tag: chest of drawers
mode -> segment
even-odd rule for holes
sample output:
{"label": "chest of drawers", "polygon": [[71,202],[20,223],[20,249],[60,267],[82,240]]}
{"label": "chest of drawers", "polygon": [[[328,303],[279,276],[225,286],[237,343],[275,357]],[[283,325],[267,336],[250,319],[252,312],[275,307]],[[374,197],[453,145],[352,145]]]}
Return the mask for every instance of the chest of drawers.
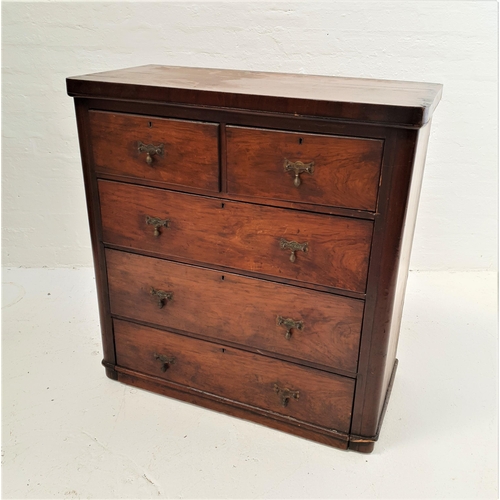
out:
{"label": "chest of drawers", "polygon": [[75,102],[98,291],[105,370],[110,378],[340,448],[370,453],[377,439],[397,366],[396,352],[410,252],[431,117],[441,95],[441,85],[433,84],[159,66],[145,66],[66,79],[68,92]]}

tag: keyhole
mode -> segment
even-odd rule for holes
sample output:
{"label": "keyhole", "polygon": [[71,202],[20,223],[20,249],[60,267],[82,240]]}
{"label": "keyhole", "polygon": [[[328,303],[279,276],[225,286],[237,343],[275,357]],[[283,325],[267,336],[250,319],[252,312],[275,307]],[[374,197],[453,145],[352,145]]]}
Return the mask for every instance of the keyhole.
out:
{"label": "keyhole", "polygon": [[223,282],[225,278],[224,274],[222,277],[221,275],[221,279]]}
{"label": "keyhole", "polygon": [[225,205],[224,203],[221,203],[221,207],[222,209],[226,206]]}
{"label": "keyhole", "polygon": [[152,127],[152,123],[150,120],[148,123],[148,127],[151,128]]}
{"label": "keyhole", "polygon": [[300,143],[298,144],[302,144],[303,140],[303,138],[299,138],[298,142]]}
{"label": "keyhole", "polygon": [[224,353],[225,353],[225,349],[223,348],[221,348],[221,352]]}

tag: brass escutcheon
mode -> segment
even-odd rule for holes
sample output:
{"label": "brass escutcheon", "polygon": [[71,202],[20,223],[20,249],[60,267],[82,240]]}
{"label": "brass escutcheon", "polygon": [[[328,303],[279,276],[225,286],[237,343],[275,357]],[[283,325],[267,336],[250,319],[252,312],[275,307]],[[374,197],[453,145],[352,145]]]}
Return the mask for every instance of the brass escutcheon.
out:
{"label": "brass escutcheon", "polygon": [[282,406],[285,407],[287,406],[290,399],[293,399],[298,400],[299,398],[299,391],[289,390],[291,389],[285,388],[281,388],[276,384],[274,384],[274,392],[279,396]]}
{"label": "brass escutcheon", "polygon": [[165,301],[168,301],[173,299],[173,292],[168,292],[151,287],[150,292],[151,295],[157,300],[157,304],[160,309],[164,307],[165,303]]}
{"label": "brass escutcheon", "polygon": [[153,156],[158,155],[163,157],[164,153],[164,143],[157,146],[150,144],[147,145],[138,140],[138,153],[147,153],[146,160],[147,164],[151,166],[153,162]]}
{"label": "brass escutcheon", "polygon": [[154,236],[157,237],[161,234],[159,229],[162,227],[169,228],[170,226],[170,220],[168,219],[161,219],[157,217],[152,217],[148,215],[146,215],[146,224],[155,226],[154,227]]}
{"label": "brass escutcheon", "polygon": [[295,174],[294,181],[294,185],[298,188],[301,184],[301,180],[299,176],[303,173],[307,173],[312,175],[314,171],[314,161],[306,164],[301,161],[292,162],[285,158],[284,161],[284,171],[286,172],[293,171]]}
{"label": "brass escutcheon", "polygon": [[285,337],[288,341],[290,339],[292,334],[291,329],[303,330],[304,325],[303,321],[297,321],[290,318],[285,318],[281,316],[277,316],[276,322],[277,326],[282,326],[286,329]]}
{"label": "brass escutcheon", "polygon": [[176,359],[175,357],[169,357],[165,355],[159,354],[155,352],[153,355],[154,359],[160,361],[162,364],[161,369],[164,373],[170,366],[170,365],[174,364]]}
{"label": "brass escutcheon", "polygon": [[289,241],[283,238],[279,240],[281,250],[282,249],[291,250],[290,261],[295,263],[296,257],[295,251],[307,252],[308,248],[308,242],[303,243],[299,243],[295,241]]}

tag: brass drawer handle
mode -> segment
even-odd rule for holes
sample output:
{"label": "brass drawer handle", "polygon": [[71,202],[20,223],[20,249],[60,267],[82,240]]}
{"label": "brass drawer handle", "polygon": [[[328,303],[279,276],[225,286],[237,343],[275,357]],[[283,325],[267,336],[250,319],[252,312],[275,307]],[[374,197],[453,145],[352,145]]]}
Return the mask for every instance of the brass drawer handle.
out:
{"label": "brass drawer handle", "polygon": [[153,162],[153,156],[158,155],[163,157],[164,153],[164,143],[157,146],[150,144],[146,145],[140,141],[138,143],[138,153],[147,153],[146,160],[147,164],[151,166]]}
{"label": "brass drawer handle", "polygon": [[296,258],[295,252],[298,251],[307,252],[308,248],[308,242],[303,243],[299,243],[294,241],[289,241],[283,238],[282,237],[279,241],[281,249],[289,250],[291,251],[290,260],[291,262],[295,262]]}
{"label": "brass drawer handle", "polygon": [[151,295],[157,300],[157,304],[160,309],[164,307],[165,303],[165,301],[168,301],[173,299],[173,292],[168,292],[151,287],[150,292]]}
{"label": "brass drawer handle", "polygon": [[146,217],[146,224],[155,226],[154,227],[154,236],[157,237],[161,234],[159,230],[161,226],[162,227],[169,228],[170,226],[170,220],[168,219],[161,219],[157,217],[152,217],[148,215]]}
{"label": "brass drawer handle", "polygon": [[175,357],[169,357],[165,355],[159,354],[155,352],[153,355],[154,359],[159,361],[162,363],[161,368],[161,369],[164,373],[169,367],[175,363],[176,359]]}
{"label": "brass drawer handle", "polygon": [[287,172],[292,171],[295,173],[294,184],[298,188],[301,184],[301,180],[299,176],[303,173],[307,173],[312,175],[314,171],[314,161],[306,164],[301,161],[292,162],[285,158],[284,161],[284,171]]}
{"label": "brass drawer handle", "polygon": [[276,384],[274,384],[274,392],[279,396],[281,403],[282,406],[285,407],[287,406],[290,399],[293,399],[298,400],[299,398],[299,391],[289,390],[291,389],[285,388],[281,388]]}
{"label": "brass drawer handle", "polygon": [[288,341],[290,339],[292,334],[291,329],[303,330],[303,321],[296,321],[291,318],[285,318],[281,316],[277,316],[276,322],[277,326],[282,326],[286,329],[285,337]]}

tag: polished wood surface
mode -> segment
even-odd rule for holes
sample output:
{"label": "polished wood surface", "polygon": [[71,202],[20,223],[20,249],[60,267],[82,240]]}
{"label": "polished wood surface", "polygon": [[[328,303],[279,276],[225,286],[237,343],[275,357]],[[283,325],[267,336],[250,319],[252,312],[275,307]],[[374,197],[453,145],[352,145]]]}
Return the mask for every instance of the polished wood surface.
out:
{"label": "polished wood surface", "polygon": [[[194,339],[115,319],[114,325],[117,359],[117,365],[141,371],[151,375],[213,394],[222,394],[227,398],[327,428],[334,428],[342,432],[349,430],[354,388],[354,381],[350,379],[228,347],[223,345]],[[280,394],[276,392],[276,388],[298,392],[298,398],[291,397],[286,407],[282,405]],[[159,355],[172,360],[165,372],[163,362]]]}
{"label": "polished wood surface", "polygon": [[[151,251],[166,257],[187,258],[205,264],[215,264],[294,280],[361,292],[365,289],[373,222],[340,217],[326,216],[235,202],[191,195],[106,181],[99,181],[104,243]],[[308,242],[307,252],[297,251],[295,263],[290,261],[291,251],[280,247],[281,238],[300,243]],[[155,238],[153,228],[146,223],[146,216],[157,217],[170,220],[170,228],[160,230],[161,234]]]}
{"label": "polished wood surface", "polygon": [[[376,230],[373,242],[365,312],[363,326],[363,339],[360,350],[359,369],[362,375],[358,377],[356,401],[354,407],[352,432],[359,435],[373,436],[379,427],[385,397],[388,390],[391,374],[395,363],[409,262],[411,246],[415,224],[430,125],[429,123],[419,131],[399,130],[390,135],[386,142],[386,153],[383,170],[387,171],[380,208],[381,214],[376,223]],[[373,448],[374,441],[361,447],[356,445],[358,451],[370,452]]]}
{"label": "polished wood surface", "polygon": [[[393,360],[389,345],[396,343],[400,333],[391,327],[394,318],[398,271],[401,260],[402,239],[405,223],[416,214],[408,214],[407,209],[418,137],[418,131],[400,129],[396,130],[387,137],[382,176],[386,180],[381,187],[379,207],[380,215],[375,221],[375,229],[370,260],[370,268],[367,289],[367,298],[363,322],[359,361],[359,373],[356,388],[356,395],[351,433],[368,437],[374,436],[378,430],[385,395],[384,390],[384,380],[393,367]],[[360,451],[371,451],[374,444],[373,440],[365,449]]]}
{"label": "polished wood surface", "polygon": [[[383,146],[383,141],[290,132],[285,132],[228,126],[226,131],[227,141],[227,189],[229,193],[257,197],[348,208],[372,211],[376,211],[376,206]],[[313,163],[314,172],[299,174],[300,186],[294,185],[295,175],[293,171],[285,172],[284,167],[285,160],[307,164]]]}
{"label": "polished wood surface", "polygon": [[107,277],[105,265],[104,248],[102,241],[102,231],[100,206],[98,197],[97,180],[92,170],[92,155],[89,128],[89,121],[88,104],[86,100],[75,99],[75,108],[83,173],[88,217],[91,240],[96,283],[103,352],[103,363],[106,367],[106,375],[112,379],[117,379],[117,373],[109,367],[115,365],[115,355],[112,320],[110,313]]}
{"label": "polished wood surface", "polygon": [[227,107],[314,116],[324,116],[339,119],[392,124],[402,126],[419,127],[427,122],[441,97],[442,85],[429,83],[277,73],[151,65],[142,66],[67,78],[67,88],[69,95],[78,96],[182,103],[201,106]]}
{"label": "polished wood surface", "polygon": [[[165,119],[127,114],[90,111],[89,118],[95,168],[98,172],[152,180],[185,187],[188,191],[190,187],[202,188],[209,191],[219,191],[219,169],[218,128],[217,124]],[[156,146],[163,145],[163,154],[151,155],[151,165],[146,162],[147,153],[139,151],[139,143]]]}
{"label": "polished wood surface", "polygon": [[[110,378],[344,449],[369,453],[378,439],[397,364],[395,360],[408,264],[431,116],[441,96],[442,85],[159,66],[153,65],[67,79],[67,89],[75,101],[96,275],[106,373]],[[134,141],[167,143],[167,138],[174,138],[165,155],[166,169],[156,171],[160,158],[154,158],[150,165],[134,157]],[[316,162],[314,175],[302,174],[300,187],[293,185],[293,173],[274,170],[278,156],[293,154],[289,161]],[[159,308],[149,287],[174,288],[172,298]],[[294,263],[290,251],[280,247],[280,239],[308,244],[307,253],[297,250]],[[289,340],[277,316],[303,321],[303,329],[292,328]],[[157,230],[146,222],[146,216],[170,220]],[[280,406],[279,388],[291,391],[287,407]],[[138,138],[134,134],[144,128],[165,133]],[[170,355],[177,361],[162,371]],[[108,144],[122,144],[118,151]]]}
{"label": "polished wood surface", "polygon": [[[364,302],[362,301],[241,276],[108,249],[106,253],[107,271],[110,293],[111,314],[203,336],[220,341],[230,341],[243,346],[249,346],[272,355],[283,355],[301,361],[307,361],[351,372],[356,373],[361,324]],[[277,324],[278,316],[303,322],[302,329],[292,328],[290,339],[285,338],[286,328]],[[152,288],[173,292],[173,299],[165,302],[164,307],[159,308],[157,299],[150,294]]]}

